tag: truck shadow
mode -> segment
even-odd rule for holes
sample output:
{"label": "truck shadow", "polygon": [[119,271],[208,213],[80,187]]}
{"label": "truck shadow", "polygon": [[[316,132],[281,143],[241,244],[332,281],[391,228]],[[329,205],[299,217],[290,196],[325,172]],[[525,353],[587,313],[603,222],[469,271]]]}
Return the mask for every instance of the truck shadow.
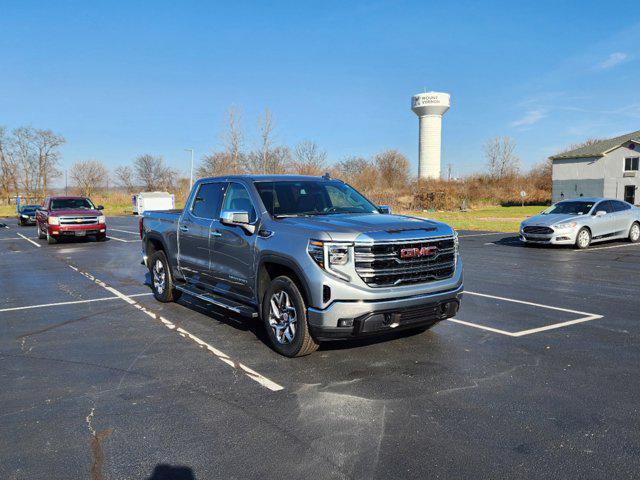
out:
{"label": "truck shadow", "polygon": [[148,480],[197,480],[191,468],[184,466],[175,466],[167,464],[157,464],[155,467],[151,475],[145,479]]}

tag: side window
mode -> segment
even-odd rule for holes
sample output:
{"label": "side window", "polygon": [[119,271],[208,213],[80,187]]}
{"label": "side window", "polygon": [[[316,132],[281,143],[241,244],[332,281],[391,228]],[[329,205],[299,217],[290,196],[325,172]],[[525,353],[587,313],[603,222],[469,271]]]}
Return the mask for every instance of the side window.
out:
{"label": "side window", "polygon": [[232,183],[228,186],[222,209],[224,211],[245,211],[249,212],[249,220],[252,224],[256,219],[257,215],[247,190],[243,185],[236,183]]}
{"label": "side window", "polygon": [[614,211],[618,212],[627,210],[631,208],[630,205],[620,201],[612,201],[614,207]]}
{"label": "side window", "polygon": [[604,201],[600,203],[596,209],[596,211],[604,211],[607,213],[611,213],[615,210],[614,209],[610,201]]}
{"label": "side window", "polygon": [[213,219],[218,218],[220,210],[220,205],[224,189],[224,184],[219,182],[215,183],[205,183],[201,184],[198,190],[191,209],[191,213],[195,216],[208,219]]}
{"label": "side window", "polygon": [[629,157],[625,158],[625,171],[638,171],[640,166],[640,157]]}

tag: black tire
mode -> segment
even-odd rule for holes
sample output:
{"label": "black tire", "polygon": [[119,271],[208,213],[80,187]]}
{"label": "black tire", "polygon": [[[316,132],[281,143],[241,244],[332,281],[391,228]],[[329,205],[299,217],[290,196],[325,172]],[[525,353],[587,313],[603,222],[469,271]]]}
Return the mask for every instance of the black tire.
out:
{"label": "black tire", "polygon": [[104,242],[106,239],[106,234],[98,234],[100,235],[96,235],[96,241],[99,242]]}
{"label": "black tire", "polygon": [[589,229],[585,227],[581,228],[576,236],[576,240],[575,245],[577,249],[586,249],[590,247],[592,237]]}
{"label": "black tire", "polygon": [[[157,300],[163,303],[173,302],[179,299],[182,292],[176,290],[170,266],[164,251],[156,251],[151,257],[148,264],[151,278],[151,284],[154,296]],[[161,276],[164,275],[163,282]],[[158,265],[161,264],[162,270]],[[157,273],[158,278],[154,277]],[[157,272],[153,271],[157,268]]]}
{"label": "black tire", "polygon": [[631,243],[638,243],[640,240],[640,223],[638,222],[634,222],[631,226],[629,232],[628,238]]}
{"label": "black tire", "polygon": [[[288,276],[279,276],[272,281],[266,291],[262,302],[261,315],[268,336],[274,350],[282,355],[289,357],[298,357],[308,355],[317,350],[319,345],[311,335],[306,314],[307,310],[305,302],[296,284]],[[284,319],[273,316],[272,311],[271,300],[276,300],[283,291],[286,295],[286,309],[295,309],[295,322],[289,322],[290,314],[286,315]],[[289,326],[285,328],[281,327],[286,320]],[[288,339],[286,335],[292,335],[292,339]],[[294,325],[293,334],[290,327]],[[282,334],[278,337],[277,331]]]}
{"label": "black tire", "polygon": [[21,219],[19,221],[19,225],[21,226],[25,226],[25,222]]}
{"label": "black tire", "polygon": [[42,239],[41,240],[46,238],[46,234],[43,233],[39,225],[40,224],[36,224],[38,233],[38,239]]}
{"label": "black tire", "polygon": [[58,239],[51,235],[47,232],[46,236],[47,242],[50,245],[56,244]]}

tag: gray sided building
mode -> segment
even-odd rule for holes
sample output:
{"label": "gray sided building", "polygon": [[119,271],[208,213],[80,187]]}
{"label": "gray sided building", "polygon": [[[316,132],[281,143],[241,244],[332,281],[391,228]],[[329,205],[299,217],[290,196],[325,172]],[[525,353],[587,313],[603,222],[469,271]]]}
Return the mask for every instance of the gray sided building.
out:
{"label": "gray sided building", "polygon": [[553,202],[582,196],[587,197],[606,197],[624,200],[635,205],[640,205],[640,130],[622,136],[600,141],[596,143],[550,157],[553,163],[552,176],[553,183],[552,198]]}

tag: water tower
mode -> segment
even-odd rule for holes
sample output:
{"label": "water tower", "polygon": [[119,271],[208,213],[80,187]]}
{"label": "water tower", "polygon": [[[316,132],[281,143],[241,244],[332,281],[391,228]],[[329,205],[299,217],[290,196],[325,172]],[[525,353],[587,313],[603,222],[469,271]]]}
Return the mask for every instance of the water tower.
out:
{"label": "water tower", "polygon": [[449,109],[450,103],[450,95],[446,93],[436,92],[427,92],[412,96],[412,109],[415,114],[419,116],[419,179],[436,178],[440,178],[441,166],[441,135],[442,115]]}

